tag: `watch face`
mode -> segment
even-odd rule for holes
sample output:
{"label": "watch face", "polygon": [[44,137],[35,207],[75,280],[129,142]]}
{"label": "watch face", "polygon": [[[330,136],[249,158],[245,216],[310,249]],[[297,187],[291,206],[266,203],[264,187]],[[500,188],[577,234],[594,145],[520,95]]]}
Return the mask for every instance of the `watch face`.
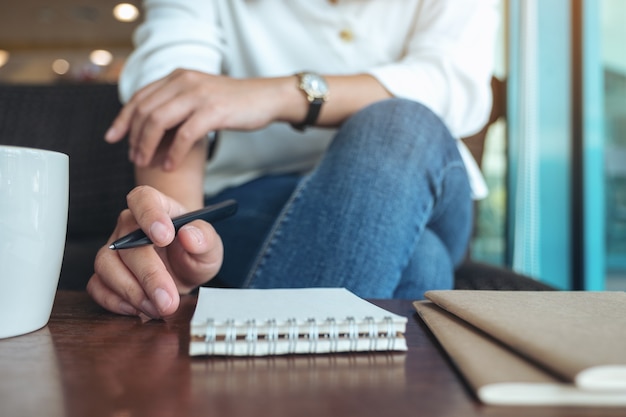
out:
{"label": "watch face", "polygon": [[310,73],[304,73],[301,78],[301,87],[305,90],[307,94],[315,98],[322,98],[326,96],[328,92],[328,87],[326,82],[323,77],[316,74]]}

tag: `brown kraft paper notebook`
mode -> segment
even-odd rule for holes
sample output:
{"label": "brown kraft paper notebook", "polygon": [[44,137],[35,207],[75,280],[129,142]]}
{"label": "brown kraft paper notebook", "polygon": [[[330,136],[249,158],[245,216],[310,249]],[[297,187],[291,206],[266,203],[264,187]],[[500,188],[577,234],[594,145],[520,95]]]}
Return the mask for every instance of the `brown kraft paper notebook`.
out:
{"label": "brown kraft paper notebook", "polygon": [[487,404],[514,405],[551,405],[570,406],[583,405],[606,406],[626,406],[626,392],[614,391],[607,392],[582,390],[572,383],[560,379],[511,350],[496,340],[464,321],[440,308],[430,301],[414,302],[417,312],[437,339],[459,371],[480,400]]}
{"label": "brown kraft paper notebook", "polygon": [[626,292],[532,291],[466,291],[452,290],[427,292],[426,297],[439,306],[503,343],[516,352],[541,366],[550,372],[584,390],[613,391],[626,393]]}

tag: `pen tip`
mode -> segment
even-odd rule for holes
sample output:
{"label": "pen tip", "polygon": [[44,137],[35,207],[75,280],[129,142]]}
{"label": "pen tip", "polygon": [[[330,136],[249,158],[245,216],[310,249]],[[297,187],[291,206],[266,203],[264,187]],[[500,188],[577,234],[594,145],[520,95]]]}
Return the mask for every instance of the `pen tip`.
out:
{"label": "pen tip", "polygon": [[115,245],[113,244],[112,243],[109,247],[109,249],[114,249],[112,250],[116,249]]}

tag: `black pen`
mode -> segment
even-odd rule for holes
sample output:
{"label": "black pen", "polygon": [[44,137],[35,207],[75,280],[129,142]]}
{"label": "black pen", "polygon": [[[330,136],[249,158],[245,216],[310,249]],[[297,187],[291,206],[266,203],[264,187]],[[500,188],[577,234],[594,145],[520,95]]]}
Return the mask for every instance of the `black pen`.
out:
{"label": "black pen", "polygon": [[[184,225],[195,220],[203,220],[209,222],[213,222],[224,219],[233,215],[237,212],[238,205],[235,200],[228,200],[208,206],[198,210],[173,218],[172,221],[176,233]],[[152,244],[152,242],[142,230],[138,229],[113,242],[108,248],[115,250],[132,248]]]}

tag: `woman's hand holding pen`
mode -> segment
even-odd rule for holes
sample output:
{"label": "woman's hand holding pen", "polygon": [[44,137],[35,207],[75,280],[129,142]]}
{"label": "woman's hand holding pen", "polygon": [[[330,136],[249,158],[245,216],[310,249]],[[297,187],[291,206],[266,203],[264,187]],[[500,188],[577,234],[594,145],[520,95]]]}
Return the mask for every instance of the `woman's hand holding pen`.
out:
{"label": "woman's hand holding pen", "polygon": [[[204,221],[194,221],[180,228],[176,235],[171,219],[188,211],[185,207],[151,187],[141,186],[135,188],[127,197],[128,209],[121,213],[115,229],[108,242],[97,254],[93,274],[87,286],[87,290],[94,300],[110,311],[121,314],[132,315],[144,314],[152,318],[160,318],[173,314],[178,308],[181,293],[186,293],[214,277],[220,269],[223,258],[223,248],[221,240],[211,225]],[[109,245],[115,240],[140,227],[155,244],[127,250],[110,250]]]}

